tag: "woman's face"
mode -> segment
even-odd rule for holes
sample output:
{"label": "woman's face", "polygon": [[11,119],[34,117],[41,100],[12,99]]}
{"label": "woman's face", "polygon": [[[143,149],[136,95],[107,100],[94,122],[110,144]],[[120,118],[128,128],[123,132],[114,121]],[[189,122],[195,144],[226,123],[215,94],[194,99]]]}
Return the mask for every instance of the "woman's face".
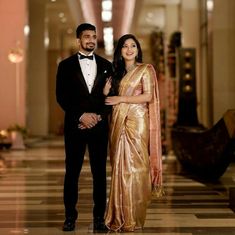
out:
{"label": "woman's face", "polygon": [[125,61],[135,61],[135,57],[138,55],[138,51],[137,46],[134,40],[130,38],[125,41],[121,50],[121,54]]}

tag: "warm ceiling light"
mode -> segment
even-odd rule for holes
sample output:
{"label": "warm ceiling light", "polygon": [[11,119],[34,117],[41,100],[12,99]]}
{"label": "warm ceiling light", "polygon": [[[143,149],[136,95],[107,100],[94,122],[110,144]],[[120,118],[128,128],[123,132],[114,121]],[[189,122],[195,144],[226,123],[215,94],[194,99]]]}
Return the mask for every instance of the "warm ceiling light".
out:
{"label": "warm ceiling light", "polygon": [[44,44],[45,48],[48,48],[50,43],[50,40],[48,36],[45,36],[44,40]]}
{"label": "warm ceiling light", "polygon": [[105,54],[108,55],[112,55],[113,53],[113,28],[111,27],[104,27],[103,30],[103,34],[104,34],[103,38],[104,40]]}
{"label": "warm ceiling light", "polygon": [[110,22],[112,18],[112,12],[110,11],[102,11],[102,21],[106,22]]}
{"label": "warm ceiling light", "polygon": [[67,31],[68,34],[72,34],[73,33],[73,29],[72,28],[68,28]]}
{"label": "warm ceiling light", "polygon": [[21,42],[17,41],[17,45],[16,47],[11,49],[8,55],[8,58],[10,62],[15,63],[19,63],[23,61],[23,51],[20,47],[19,45],[20,43]]}
{"label": "warm ceiling light", "polygon": [[66,17],[62,17],[64,18],[61,18],[61,22],[63,23],[67,22],[67,18]]}
{"label": "warm ceiling light", "polygon": [[207,10],[210,12],[213,10],[214,4],[213,0],[207,0]]}
{"label": "warm ceiling light", "polygon": [[103,0],[102,3],[102,10],[107,11],[111,11],[112,9],[112,1],[110,0]]}
{"label": "warm ceiling light", "polygon": [[102,3],[102,11],[101,15],[103,23],[104,22],[110,22],[112,18],[112,1],[110,0],[103,0]]}
{"label": "warm ceiling light", "polygon": [[24,35],[27,36],[28,36],[30,32],[30,28],[29,25],[25,25],[24,28]]}
{"label": "warm ceiling light", "polygon": [[65,14],[62,12],[60,12],[59,15],[60,18],[63,18]]}

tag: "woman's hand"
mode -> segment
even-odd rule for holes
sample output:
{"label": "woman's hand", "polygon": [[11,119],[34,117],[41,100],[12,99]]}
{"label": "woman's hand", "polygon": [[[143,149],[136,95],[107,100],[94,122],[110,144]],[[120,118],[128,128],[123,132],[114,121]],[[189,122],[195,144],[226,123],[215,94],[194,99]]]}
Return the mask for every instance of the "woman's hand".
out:
{"label": "woman's hand", "polygon": [[110,96],[105,99],[105,104],[108,105],[115,105],[121,103],[122,101],[123,103],[122,98],[121,96]]}
{"label": "woman's hand", "polygon": [[110,76],[106,81],[106,83],[103,89],[103,93],[106,97],[109,93],[111,88],[111,82],[112,80]]}

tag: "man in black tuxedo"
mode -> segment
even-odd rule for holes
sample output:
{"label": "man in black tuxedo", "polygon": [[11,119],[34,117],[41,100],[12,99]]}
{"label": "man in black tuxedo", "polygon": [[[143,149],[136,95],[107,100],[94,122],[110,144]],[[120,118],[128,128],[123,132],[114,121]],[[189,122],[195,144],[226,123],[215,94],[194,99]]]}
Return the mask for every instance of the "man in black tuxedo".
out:
{"label": "man in black tuxedo", "polygon": [[63,231],[71,231],[75,229],[75,224],[78,214],[76,207],[78,196],[78,181],[83,163],[86,147],[88,147],[89,157],[93,181],[93,193],[94,209],[93,207],[94,230],[105,230],[104,220],[104,216],[106,204],[106,165],[107,153],[108,131],[108,121],[107,117],[111,109],[104,104],[105,97],[102,92],[107,79],[112,73],[112,66],[110,62],[94,53],[97,44],[96,27],[90,24],[85,23],[78,26],[76,32],[77,40],[79,48],[79,52],[60,62],[57,73],[56,92],[57,101],[65,112],[64,129],[65,152],[66,156],[65,162],[66,166],[66,171],[64,181],[64,191],[65,221],[63,227]]}

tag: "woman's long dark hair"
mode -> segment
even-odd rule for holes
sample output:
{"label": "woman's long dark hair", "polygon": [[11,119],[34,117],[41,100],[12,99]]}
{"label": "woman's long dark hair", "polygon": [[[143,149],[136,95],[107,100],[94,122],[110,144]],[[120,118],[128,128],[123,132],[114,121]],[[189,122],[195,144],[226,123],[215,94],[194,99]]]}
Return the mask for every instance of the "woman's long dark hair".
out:
{"label": "woman's long dark hair", "polygon": [[114,72],[113,81],[115,88],[116,92],[117,92],[119,84],[122,78],[126,73],[125,63],[121,53],[121,51],[126,40],[129,39],[133,39],[137,46],[138,52],[136,59],[136,62],[141,63],[142,63],[142,50],[139,42],[134,35],[130,34],[125,34],[118,40],[117,45],[114,52],[113,61],[113,66]]}

